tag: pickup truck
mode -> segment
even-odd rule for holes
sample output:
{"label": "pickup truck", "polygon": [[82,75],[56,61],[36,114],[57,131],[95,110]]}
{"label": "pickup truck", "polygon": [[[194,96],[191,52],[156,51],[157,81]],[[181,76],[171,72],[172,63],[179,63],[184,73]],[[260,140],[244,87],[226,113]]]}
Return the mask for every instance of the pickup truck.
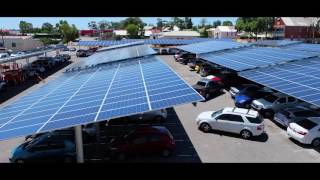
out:
{"label": "pickup truck", "polygon": [[223,91],[223,86],[215,81],[212,80],[207,78],[201,78],[196,84],[192,86],[197,92],[205,98],[205,100],[208,100],[212,94],[218,93],[222,93]]}

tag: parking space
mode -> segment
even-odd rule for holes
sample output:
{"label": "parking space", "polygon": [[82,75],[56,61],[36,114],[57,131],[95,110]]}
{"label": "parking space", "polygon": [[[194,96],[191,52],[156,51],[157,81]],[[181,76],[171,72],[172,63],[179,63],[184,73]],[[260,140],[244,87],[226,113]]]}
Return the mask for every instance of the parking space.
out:
{"label": "parking space", "polygon": [[[281,128],[269,119],[265,119],[266,130],[267,134],[253,139],[254,140],[245,140],[236,135],[230,134],[229,133],[215,132],[206,134],[198,130],[195,120],[198,114],[204,111],[214,111],[229,106],[234,107],[234,102],[229,93],[225,91],[225,93],[206,102],[199,102],[196,107],[190,104],[179,106],[174,108],[180,120],[199,156],[202,162],[320,162],[320,157],[319,150],[307,146],[301,145],[288,138],[285,130]],[[172,56],[162,56],[165,62],[171,66],[176,72],[190,84],[194,84],[201,77],[193,71],[190,71],[188,67],[179,63],[175,62]]]}

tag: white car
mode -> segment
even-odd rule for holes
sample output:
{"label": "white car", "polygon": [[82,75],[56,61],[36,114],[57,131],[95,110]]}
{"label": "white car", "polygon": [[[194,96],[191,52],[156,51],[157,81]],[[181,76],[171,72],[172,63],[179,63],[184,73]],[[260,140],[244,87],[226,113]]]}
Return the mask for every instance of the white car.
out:
{"label": "white car", "polygon": [[319,147],[320,145],[320,119],[318,118],[308,118],[297,122],[291,123],[289,125],[287,129],[287,132],[288,136],[298,141],[303,144],[310,144],[316,147]]}
{"label": "white car", "polygon": [[11,56],[7,53],[0,53],[0,58],[6,58]]}
{"label": "white car", "polygon": [[199,114],[196,120],[197,126],[198,124],[199,129],[205,132],[209,132],[212,130],[216,130],[240,134],[243,138],[247,139],[253,136],[257,136],[261,135],[264,131],[264,121],[257,111],[241,108],[231,107],[227,107],[217,111],[211,111],[203,112]]}
{"label": "white car", "polygon": [[284,108],[291,107],[292,107],[298,104],[299,103],[298,99],[289,96],[278,92],[279,93],[273,93],[268,95],[263,98],[255,100],[254,99],[251,105],[252,108],[259,111],[264,115],[267,117],[272,117],[274,114],[275,113]]}

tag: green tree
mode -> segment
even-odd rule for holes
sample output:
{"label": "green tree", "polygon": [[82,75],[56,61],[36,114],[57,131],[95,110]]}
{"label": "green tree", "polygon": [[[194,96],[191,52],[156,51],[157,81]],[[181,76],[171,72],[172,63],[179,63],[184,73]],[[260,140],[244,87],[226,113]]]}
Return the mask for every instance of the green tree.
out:
{"label": "green tree", "polygon": [[208,33],[206,27],[205,26],[203,27],[200,29],[199,28],[200,37],[206,38],[207,36],[208,38]]}
{"label": "green tree", "polygon": [[219,20],[217,20],[213,22],[213,27],[216,28],[217,26],[221,26],[221,21]]}
{"label": "green tree", "polygon": [[157,18],[157,28],[162,29],[162,28],[164,25],[164,24],[161,18]]}
{"label": "green tree", "polygon": [[188,29],[192,29],[193,24],[192,21],[191,17],[185,17],[185,28]]}
{"label": "green tree", "polygon": [[225,26],[233,26],[233,23],[230,21],[223,21],[222,25]]}
{"label": "green tree", "polygon": [[56,24],[56,26],[59,32],[62,34],[64,44],[65,43],[69,43],[67,42],[73,41],[77,38],[79,37],[78,30],[74,24],[73,24],[70,26],[67,21],[63,20],[60,20],[60,22]]}
{"label": "green tree", "polygon": [[53,25],[47,22],[43,23],[41,28],[42,32],[51,33],[53,32],[53,27],[54,29]]}
{"label": "green tree", "polygon": [[98,30],[98,27],[96,21],[90,21],[88,24],[89,29],[94,30]]}
{"label": "green tree", "polygon": [[200,27],[202,28],[206,26],[207,22],[206,18],[202,18],[200,21]]}
{"label": "green tree", "polygon": [[135,24],[129,24],[129,26],[128,24],[126,28],[129,38],[137,38],[139,34],[139,26]]}
{"label": "green tree", "polygon": [[111,24],[107,21],[99,21],[98,23],[100,31],[101,30],[105,30],[110,28],[111,26]]}
{"label": "green tree", "polygon": [[32,31],[33,27],[33,25],[32,24],[25,21],[20,21],[19,25],[20,31],[22,34],[28,33]]}
{"label": "green tree", "polygon": [[[138,27],[138,31],[137,36],[134,37],[136,38],[143,37],[144,35],[144,29],[143,29],[146,24],[144,23],[143,22],[139,17],[130,17],[120,22],[120,27],[123,29],[127,29],[129,25],[136,25]],[[133,26],[131,26],[130,29],[133,29]]]}
{"label": "green tree", "polygon": [[185,24],[184,20],[181,19],[177,17],[173,17],[172,20],[172,26],[176,26],[181,29],[185,29]]}

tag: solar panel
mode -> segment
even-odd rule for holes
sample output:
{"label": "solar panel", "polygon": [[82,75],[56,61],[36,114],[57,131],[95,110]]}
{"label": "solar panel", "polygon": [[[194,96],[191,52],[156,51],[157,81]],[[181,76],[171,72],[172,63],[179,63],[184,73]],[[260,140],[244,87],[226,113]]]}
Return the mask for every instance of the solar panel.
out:
{"label": "solar panel", "polygon": [[284,47],[286,49],[298,50],[302,51],[315,52],[320,53],[320,44],[314,44],[300,43],[302,44],[297,44]]}
{"label": "solar panel", "polygon": [[303,43],[302,42],[302,41],[285,40],[284,40],[262,40],[258,41],[252,44],[263,46],[270,46],[277,47],[290,45]]}
{"label": "solar panel", "polygon": [[315,105],[320,106],[320,58],[312,58],[307,60],[291,62],[281,65],[274,66],[266,68],[262,68],[240,72],[239,75],[250,80],[272,88],[289,95],[298,98],[307,102]]}
{"label": "solar panel", "polygon": [[130,47],[126,46],[125,48],[121,48],[111,49],[106,51],[102,51],[94,54],[88,57],[84,58],[78,63],[73,65],[72,67],[82,67],[94,65],[103,63],[107,63],[121,60],[125,60],[127,59],[141,57],[156,54],[156,52],[151,48],[147,45],[131,45]]}
{"label": "solar panel", "polygon": [[179,49],[196,54],[206,53],[211,52],[219,51],[223,50],[230,49],[238,48],[247,46],[249,45],[238,43],[239,42],[223,41],[208,41],[204,42],[188,45],[176,47]]}
{"label": "solar panel", "polygon": [[237,50],[224,51],[222,52],[212,53],[200,54],[199,57],[210,62],[238,71],[249,69],[277,64],[295,60],[298,60],[306,58],[316,57],[318,53],[309,52],[305,52],[293,50],[284,49],[276,48],[251,47]]}
{"label": "solar panel", "polygon": [[43,86],[0,110],[0,140],[36,133],[42,132],[84,124],[112,119],[118,117],[126,116],[143,112],[171,107],[176,105],[194,102],[202,100],[203,98],[162,61],[158,57],[152,57],[135,59],[128,61],[115,62],[93,68],[65,73],[55,80]]}
{"label": "solar panel", "polygon": [[[123,44],[115,45],[102,48],[97,50],[97,52],[99,52],[109,50],[121,48],[132,46],[145,44],[142,42],[144,41],[134,41],[136,42],[131,42]],[[102,42],[104,46],[104,44],[107,42]]]}

